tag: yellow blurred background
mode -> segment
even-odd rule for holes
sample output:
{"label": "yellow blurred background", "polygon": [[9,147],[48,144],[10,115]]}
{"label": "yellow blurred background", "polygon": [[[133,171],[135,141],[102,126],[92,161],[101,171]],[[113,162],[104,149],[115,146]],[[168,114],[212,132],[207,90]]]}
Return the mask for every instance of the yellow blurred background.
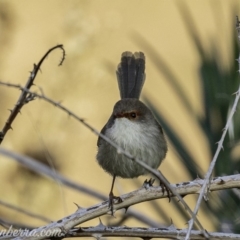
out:
{"label": "yellow blurred background", "polygon": [[[149,56],[148,50],[142,42],[144,38],[171,68],[172,73],[176,75],[196,113],[203,115],[201,93],[198,71],[199,67],[199,58],[182,19],[183,10],[188,9],[195,21],[194,25],[199,33],[198,37],[206,49],[210,49],[210,43],[214,42],[223,68],[228,68],[228,63],[232,53],[229,52],[234,15],[239,8],[238,1],[210,0],[197,0],[193,1],[179,0],[168,1],[164,0],[134,0],[130,1],[114,0],[71,0],[67,1],[59,0],[34,0],[8,1],[0,0],[0,80],[25,85],[34,64],[38,62],[48,49],[58,44],[63,44],[66,51],[66,58],[62,66],[58,66],[62,54],[60,50],[54,51],[43,64],[34,84],[41,87],[46,95],[56,101],[63,101],[61,103],[100,131],[110,116],[114,103],[119,100],[119,96],[115,71],[123,51],[143,51],[146,56],[146,72],[147,76],[143,92],[155,105],[198,161],[203,170],[207,170],[210,155],[204,136],[191,115],[183,107],[168,81],[163,76]],[[8,132],[1,146],[40,160],[49,153],[57,171],[72,180],[107,195],[110,189],[111,177],[100,168],[95,160],[97,136],[59,109],[37,99],[25,106],[13,124],[13,131]],[[73,202],[83,207],[88,207],[101,201],[60,185],[52,180],[34,174],[13,161],[0,156],[0,187],[2,200],[55,220],[70,214],[77,209]],[[164,221],[150,203],[142,203],[130,208],[147,215],[160,224],[169,225],[171,220],[180,228],[186,228],[186,220],[166,199],[154,201],[165,213],[170,221]],[[169,152],[160,169],[171,183],[191,180],[178,159],[178,155],[169,144]],[[9,114],[7,109],[12,109],[18,98],[20,90],[0,86],[0,128],[2,128]],[[118,179],[114,191],[116,195],[136,190],[147,177],[141,177],[137,179]],[[45,224],[39,220],[35,220],[0,206],[0,210],[2,218],[36,226]],[[200,211],[199,218],[207,230],[213,230],[213,223],[218,219],[211,219]],[[124,225],[131,226],[145,226],[142,222],[130,218]],[[195,206],[196,196],[187,196],[186,201],[191,207]],[[82,225],[89,226],[99,224],[97,219]],[[103,223],[111,221],[110,217],[102,217]],[[123,217],[116,213],[116,221]]]}

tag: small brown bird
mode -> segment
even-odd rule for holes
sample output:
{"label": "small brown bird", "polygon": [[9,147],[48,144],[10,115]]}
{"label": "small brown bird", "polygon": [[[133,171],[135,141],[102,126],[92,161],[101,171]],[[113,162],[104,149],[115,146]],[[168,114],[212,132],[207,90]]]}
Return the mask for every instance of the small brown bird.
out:
{"label": "small brown bird", "polygon": [[[116,103],[113,109],[113,112],[108,121],[101,131],[101,133],[105,135],[116,144],[136,158],[141,160],[148,164],[152,168],[157,169],[166,155],[167,151],[167,145],[162,128],[153,115],[149,108],[139,100],[140,95],[145,79],[145,55],[141,52],[137,52],[133,54],[129,52],[122,53],[121,61],[117,69],[117,77],[121,100]],[[98,147],[97,160],[101,167],[106,171],[113,176],[112,186],[109,195],[109,206],[113,215],[113,200],[119,198],[114,196],[113,193],[114,182],[116,177],[129,178],[134,178],[148,173],[148,171],[132,160],[123,155],[118,153],[116,149],[99,136],[97,144]]]}

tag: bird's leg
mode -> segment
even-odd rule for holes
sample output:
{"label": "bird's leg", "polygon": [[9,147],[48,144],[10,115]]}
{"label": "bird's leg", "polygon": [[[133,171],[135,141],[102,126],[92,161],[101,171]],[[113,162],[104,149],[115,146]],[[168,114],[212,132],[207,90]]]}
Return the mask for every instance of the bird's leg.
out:
{"label": "bird's leg", "polygon": [[113,208],[114,200],[117,200],[116,203],[121,203],[122,201],[122,199],[120,197],[114,196],[113,191],[113,189],[115,181],[116,175],[113,175],[113,178],[111,188],[109,195],[109,206],[111,213],[112,217],[114,215],[113,212]]}

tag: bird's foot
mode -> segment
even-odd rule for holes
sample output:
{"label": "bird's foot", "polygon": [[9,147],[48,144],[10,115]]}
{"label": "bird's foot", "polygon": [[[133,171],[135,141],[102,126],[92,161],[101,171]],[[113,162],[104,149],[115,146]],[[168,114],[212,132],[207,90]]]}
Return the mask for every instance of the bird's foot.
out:
{"label": "bird's foot", "polygon": [[169,199],[169,203],[171,201],[171,197],[172,193],[170,189],[159,179],[159,186],[161,186],[163,194],[164,196],[165,191],[166,191],[168,199]]}
{"label": "bird's foot", "polygon": [[[170,189],[158,178],[159,182],[160,187],[161,186],[163,194],[164,196],[165,191],[167,192],[167,196],[169,200],[169,202],[171,201],[171,197],[172,193]],[[150,178],[149,180],[147,179],[144,181],[143,186],[144,187],[147,189],[147,188],[152,187],[154,182],[155,182],[155,179],[154,178]]]}
{"label": "bird's foot", "polygon": [[111,213],[112,216],[114,216],[113,205],[116,204],[123,202],[124,201],[120,198],[122,197],[114,196],[112,192],[110,192],[109,197],[109,206]]}
{"label": "bird's foot", "polygon": [[152,187],[154,182],[155,182],[155,179],[153,178],[148,179],[150,180],[146,179],[145,182],[144,180],[143,187],[147,189],[147,188]]}

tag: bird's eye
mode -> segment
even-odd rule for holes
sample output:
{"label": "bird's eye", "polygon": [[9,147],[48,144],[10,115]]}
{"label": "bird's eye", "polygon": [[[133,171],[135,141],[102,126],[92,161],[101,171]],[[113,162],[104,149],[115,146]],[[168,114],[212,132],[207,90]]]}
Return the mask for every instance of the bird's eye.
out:
{"label": "bird's eye", "polygon": [[131,112],[130,114],[131,118],[136,118],[137,116],[135,112]]}

